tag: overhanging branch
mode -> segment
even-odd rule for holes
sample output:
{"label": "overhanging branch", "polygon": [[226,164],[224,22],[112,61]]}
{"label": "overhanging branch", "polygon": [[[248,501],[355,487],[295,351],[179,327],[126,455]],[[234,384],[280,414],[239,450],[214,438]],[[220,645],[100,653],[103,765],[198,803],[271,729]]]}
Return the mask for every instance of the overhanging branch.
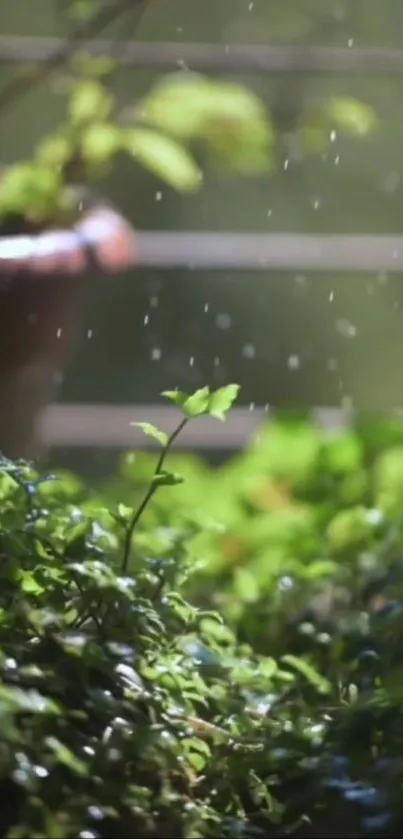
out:
{"label": "overhanging branch", "polygon": [[0,113],[2,113],[20,97],[52,75],[53,72],[68,61],[69,57],[89,41],[95,38],[108,26],[126,12],[131,10],[136,3],[140,8],[147,6],[148,0],[116,0],[112,4],[108,2],[89,20],[77,26],[71,34],[65,39],[54,39],[51,43],[44,58],[40,59],[29,58],[27,52],[22,53],[21,62],[33,61],[33,64],[28,64],[17,74],[11,80],[0,92]]}

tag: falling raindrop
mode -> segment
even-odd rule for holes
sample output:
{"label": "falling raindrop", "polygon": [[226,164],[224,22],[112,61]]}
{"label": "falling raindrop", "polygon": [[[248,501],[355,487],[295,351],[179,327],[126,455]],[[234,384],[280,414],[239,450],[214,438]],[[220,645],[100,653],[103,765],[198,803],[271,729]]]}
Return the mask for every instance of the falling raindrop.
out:
{"label": "falling raindrop", "polygon": [[300,369],[301,365],[301,361],[299,356],[295,354],[291,354],[293,355],[290,355],[287,361],[287,365],[290,370],[293,371]]}
{"label": "falling raindrop", "polygon": [[229,329],[231,326],[232,320],[231,316],[227,313],[221,313],[217,315],[216,319],[216,323],[219,328],[224,329]]}
{"label": "falling raindrop", "polygon": [[209,303],[205,303],[204,307],[204,311],[206,314],[209,310]]}
{"label": "falling raindrop", "polygon": [[145,326],[149,324],[150,316],[151,315],[147,314],[144,316],[143,323]]}
{"label": "falling raindrop", "polygon": [[42,778],[46,778],[49,774],[49,772],[45,767],[37,765],[34,767],[34,771],[37,777]]}
{"label": "falling raindrop", "polygon": [[153,308],[157,308],[159,303],[159,299],[158,295],[155,295],[150,298],[150,306]]}
{"label": "falling raindrop", "polygon": [[332,290],[329,295],[329,302],[333,302],[335,297],[335,293],[334,290]]}
{"label": "falling raindrop", "polygon": [[163,196],[163,195],[162,191],[157,191],[155,195],[155,200],[158,202],[162,200]]}
{"label": "falling raindrop", "polygon": [[282,591],[288,591],[294,587],[295,583],[295,582],[292,577],[288,576],[283,576],[285,577],[280,578],[278,582],[278,588]]}
{"label": "falling raindrop", "polygon": [[249,403],[249,411],[254,411],[256,407],[255,401],[254,403],[253,401]]}
{"label": "falling raindrop", "polygon": [[161,359],[162,355],[160,348],[153,348],[151,351],[151,359],[154,361],[158,361]]}
{"label": "falling raindrop", "polygon": [[56,335],[58,339],[61,338],[62,334],[62,329],[60,326],[57,330]]}
{"label": "falling raindrop", "polygon": [[192,367],[194,366],[195,361],[195,357],[193,356],[192,355],[189,359],[189,366]]}
{"label": "falling raindrop", "polygon": [[342,337],[351,339],[356,337],[358,331],[356,326],[347,319],[341,318],[336,321],[336,328],[339,333]]}
{"label": "falling raindrop", "polygon": [[248,359],[252,359],[255,358],[256,354],[256,349],[254,345],[250,343],[248,343],[244,345],[242,352],[243,356]]}
{"label": "falling raindrop", "polygon": [[337,137],[337,132],[334,130],[333,129],[330,133],[330,139],[331,143],[334,143],[336,141]]}
{"label": "falling raindrop", "polygon": [[92,329],[88,329],[87,332],[87,339],[91,339],[93,336],[93,331]]}
{"label": "falling raindrop", "polygon": [[286,158],[283,165],[284,171],[287,171],[289,166],[289,160],[287,159]]}

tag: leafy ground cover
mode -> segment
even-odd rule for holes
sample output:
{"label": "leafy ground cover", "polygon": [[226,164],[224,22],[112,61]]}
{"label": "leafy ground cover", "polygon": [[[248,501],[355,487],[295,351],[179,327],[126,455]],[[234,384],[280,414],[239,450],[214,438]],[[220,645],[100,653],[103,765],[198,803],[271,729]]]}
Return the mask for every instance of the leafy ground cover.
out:
{"label": "leafy ground cover", "polygon": [[246,451],[214,470],[195,457],[170,451],[182,426],[207,412],[222,420],[238,394],[236,385],[212,393],[206,388],[192,395],[169,393],[183,417],[171,438],[149,425],[142,428],[161,447],[161,454],[137,452],[123,457],[112,482],[96,492],[71,474],[40,475],[31,465],[2,459],[0,468],[0,834],[21,837],[222,837],[399,836],[402,827],[403,735],[403,610],[402,606],[403,422],[361,417],[353,428],[328,435],[303,416],[279,416]]}

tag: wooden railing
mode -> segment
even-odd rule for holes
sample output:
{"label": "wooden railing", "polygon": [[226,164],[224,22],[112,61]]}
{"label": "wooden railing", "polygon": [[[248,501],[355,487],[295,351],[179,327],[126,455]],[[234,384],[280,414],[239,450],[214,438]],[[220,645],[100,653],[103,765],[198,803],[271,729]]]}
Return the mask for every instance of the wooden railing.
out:
{"label": "wooden railing", "polygon": [[[175,407],[160,405],[119,405],[63,404],[50,406],[43,415],[41,429],[41,437],[46,446],[57,447],[119,448],[124,449],[150,447],[154,447],[152,439],[145,436],[136,423],[141,422],[150,422],[169,433],[175,428],[181,415]],[[215,450],[213,449],[232,450],[242,447],[255,435],[262,426],[270,422],[270,410],[250,408],[236,408],[232,410],[224,424],[209,418],[200,418],[191,422],[183,431],[177,444],[177,448]],[[343,427],[348,420],[349,413],[340,409],[324,408],[313,410],[313,417],[320,425],[329,430]]]}
{"label": "wooden railing", "polygon": [[[194,71],[206,73],[276,75],[300,74],[313,75],[403,75],[403,50],[391,50],[376,48],[348,48],[304,46],[241,45],[235,44],[224,46],[217,44],[150,42],[139,41],[91,40],[82,39],[83,49],[89,54],[96,56],[111,55],[118,65],[153,69],[161,71],[185,68]],[[48,62],[63,42],[55,38],[0,36],[0,63],[23,62]]]}

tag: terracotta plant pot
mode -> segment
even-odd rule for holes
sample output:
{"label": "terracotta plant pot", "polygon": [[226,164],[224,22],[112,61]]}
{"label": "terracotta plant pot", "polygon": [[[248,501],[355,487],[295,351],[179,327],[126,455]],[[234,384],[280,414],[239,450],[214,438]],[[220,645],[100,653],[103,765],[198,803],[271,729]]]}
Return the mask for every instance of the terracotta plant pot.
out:
{"label": "terracotta plant pot", "polygon": [[10,235],[6,227],[0,228],[0,451],[10,457],[32,458],[38,454],[37,422],[41,411],[51,397],[54,383],[69,356],[79,322],[81,290],[88,270],[97,267],[104,272],[116,272],[128,269],[136,260],[134,232],[129,223],[114,210],[101,202],[88,201],[88,195],[79,192],[82,214],[78,223],[71,230],[51,229],[32,234]]}

